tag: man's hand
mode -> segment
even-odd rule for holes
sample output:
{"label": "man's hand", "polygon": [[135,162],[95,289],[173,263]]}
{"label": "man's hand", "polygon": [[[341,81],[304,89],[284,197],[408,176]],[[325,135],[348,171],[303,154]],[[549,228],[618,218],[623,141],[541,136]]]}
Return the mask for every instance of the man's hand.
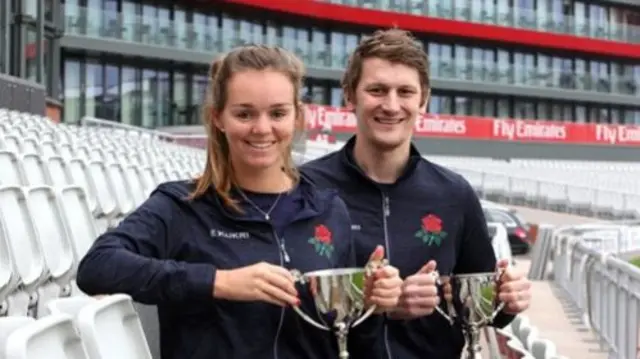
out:
{"label": "man's hand", "polygon": [[435,309],[440,303],[440,299],[438,295],[437,282],[435,272],[437,264],[433,259],[426,264],[415,274],[406,278],[402,287],[402,293],[397,307],[394,311],[390,312],[389,317],[395,319],[412,319],[432,314]]}
{"label": "man's hand", "polygon": [[[365,302],[367,306],[376,305],[376,313],[380,313],[386,311],[394,309],[397,305],[402,291],[402,280],[399,276],[399,272],[397,268],[389,265],[383,265],[369,277],[366,278],[364,291],[365,295]],[[377,246],[370,257],[369,262],[377,263],[381,263],[385,254],[383,246]]]}
{"label": "man's hand", "polygon": [[500,270],[504,270],[498,285],[498,296],[499,300],[505,303],[505,307],[503,311],[504,313],[516,315],[524,311],[529,307],[531,296],[531,284],[522,271],[509,266],[509,261],[504,259],[499,261],[497,265]]}

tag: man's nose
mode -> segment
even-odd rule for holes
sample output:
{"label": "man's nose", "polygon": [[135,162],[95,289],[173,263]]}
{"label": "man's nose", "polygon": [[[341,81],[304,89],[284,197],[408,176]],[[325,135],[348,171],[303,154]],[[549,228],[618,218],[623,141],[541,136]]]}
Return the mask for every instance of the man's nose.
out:
{"label": "man's nose", "polygon": [[400,102],[396,92],[393,91],[388,93],[388,94],[385,98],[382,104],[382,108],[384,111],[394,113],[400,111]]}

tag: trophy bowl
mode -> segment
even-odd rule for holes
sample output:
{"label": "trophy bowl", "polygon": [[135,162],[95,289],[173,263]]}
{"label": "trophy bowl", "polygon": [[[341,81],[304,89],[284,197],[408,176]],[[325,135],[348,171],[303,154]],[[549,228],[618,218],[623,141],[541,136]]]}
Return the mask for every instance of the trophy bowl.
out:
{"label": "trophy bowl", "polygon": [[345,268],[321,270],[310,272],[303,274],[296,270],[291,271],[304,292],[308,293],[313,299],[318,320],[314,319],[297,306],[292,307],[306,322],[322,330],[334,332],[338,341],[339,359],[347,359],[349,355],[347,348],[347,336],[350,329],[358,325],[374,313],[375,306],[366,307],[364,293],[365,279],[375,269],[369,265],[364,268]]}
{"label": "trophy bowl", "polygon": [[442,287],[446,312],[438,306],[437,311],[453,324],[456,323],[460,325],[465,336],[467,347],[467,359],[480,359],[482,348],[480,344],[480,333],[482,328],[492,324],[495,317],[506,305],[497,299],[497,289],[503,270],[495,272],[463,274],[439,277],[438,281]]}

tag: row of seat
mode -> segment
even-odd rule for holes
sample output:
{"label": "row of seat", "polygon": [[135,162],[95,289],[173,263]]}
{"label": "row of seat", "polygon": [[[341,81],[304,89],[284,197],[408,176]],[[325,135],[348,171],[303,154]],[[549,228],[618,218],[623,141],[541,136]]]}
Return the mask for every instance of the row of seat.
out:
{"label": "row of seat", "polygon": [[560,355],[557,351],[556,345],[551,341],[542,337],[537,327],[533,326],[526,315],[521,314],[514,319],[507,327],[497,330],[502,351],[501,355],[505,355],[509,359],[568,359]]}
{"label": "row of seat", "polygon": [[0,315],[27,315],[39,318],[50,301],[56,298],[80,294],[73,281],[78,263],[96,237],[110,225],[135,209],[159,183],[191,177],[199,170],[204,156],[203,151],[175,145],[144,136],[132,136],[128,133],[98,128],[85,128],[53,124],[45,118],[28,114],[0,111],[0,196]]}
{"label": "row of seat", "polygon": [[487,158],[447,156],[429,156],[429,159],[453,169],[462,174],[478,191],[482,196],[492,200],[526,206],[610,219],[631,219],[640,218],[640,163],[623,163],[552,160],[527,160],[517,159],[503,160]]}
{"label": "row of seat", "polygon": [[86,296],[80,296],[56,299],[48,304],[46,314],[37,319],[27,316],[12,316],[0,317],[0,358],[19,359],[151,359],[152,357],[143,331],[141,322],[129,296],[121,294],[117,294],[98,299]]}

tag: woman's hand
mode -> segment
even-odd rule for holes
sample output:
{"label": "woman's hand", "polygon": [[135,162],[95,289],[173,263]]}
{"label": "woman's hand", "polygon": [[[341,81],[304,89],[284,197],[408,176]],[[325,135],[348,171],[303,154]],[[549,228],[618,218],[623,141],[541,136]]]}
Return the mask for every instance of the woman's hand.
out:
{"label": "woman's hand", "polygon": [[299,305],[299,300],[297,291],[295,287],[295,280],[292,274],[285,268],[263,262],[252,265],[232,270],[218,270],[216,273],[213,294],[215,298],[237,301],[262,301],[274,304],[280,306],[288,306]]}

